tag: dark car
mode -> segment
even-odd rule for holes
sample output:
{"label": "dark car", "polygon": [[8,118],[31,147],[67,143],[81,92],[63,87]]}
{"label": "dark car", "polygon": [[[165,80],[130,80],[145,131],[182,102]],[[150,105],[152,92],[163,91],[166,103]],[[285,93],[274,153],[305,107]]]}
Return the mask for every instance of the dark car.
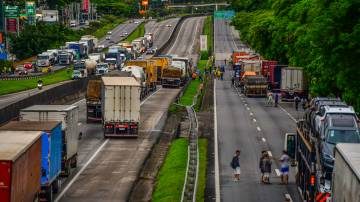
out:
{"label": "dark car", "polygon": [[345,114],[344,115],[340,114],[330,115],[326,117],[324,128],[321,133],[321,141],[320,145],[321,153],[321,162],[327,178],[331,178],[331,174],[334,166],[334,149],[337,143],[360,143],[360,136],[358,124],[356,119],[354,116]]}
{"label": "dark car", "polygon": [[147,55],[151,55],[155,54],[155,50],[153,49],[148,49],[146,52]]}

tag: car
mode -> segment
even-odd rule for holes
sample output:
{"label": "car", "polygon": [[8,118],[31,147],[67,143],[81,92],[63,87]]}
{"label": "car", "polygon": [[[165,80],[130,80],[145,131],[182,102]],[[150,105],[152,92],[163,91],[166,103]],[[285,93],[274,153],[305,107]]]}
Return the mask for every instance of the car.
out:
{"label": "car", "polygon": [[139,21],[134,21],[135,24],[139,24]]}
{"label": "car", "polygon": [[321,164],[326,174],[325,179],[331,179],[331,174],[333,170],[334,164],[334,149],[337,143],[360,143],[360,136],[358,124],[352,115],[344,114],[336,114],[327,116],[325,123],[323,132],[321,135],[320,152],[321,150]]}
{"label": "car", "polygon": [[349,115],[353,117],[356,122],[358,119],[356,113],[353,108],[354,107],[348,106],[324,106],[320,111],[318,115],[317,115],[315,119],[315,124],[316,130],[319,134],[324,128],[324,124],[327,116],[332,115]]}
{"label": "car", "polygon": [[126,32],[124,32],[120,34],[120,37],[125,37],[129,34]]}
{"label": "car", "polygon": [[107,34],[108,35],[112,35],[112,31],[108,31]]}
{"label": "car", "polygon": [[76,27],[77,25],[75,20],[71,20],[70,23],[70,27]]}
{"label": "car", "polygon": [[106,36],[106,40],[110,40],[111,38],[111,36]]}
{"label": "car", "polygon": [[29,70],[31,70],[33,67],[33,63],[31,62],[25,62],[23,65],[24,69]]}
{"label": "car", "polygon": [[149,49],[146,51],[146,55],[151,55],[155,54],[155,50],[153,49]]}
{"label": "car", "polygon": [[171,24],[167,24],[166,27],[172,27],[172,25]]}

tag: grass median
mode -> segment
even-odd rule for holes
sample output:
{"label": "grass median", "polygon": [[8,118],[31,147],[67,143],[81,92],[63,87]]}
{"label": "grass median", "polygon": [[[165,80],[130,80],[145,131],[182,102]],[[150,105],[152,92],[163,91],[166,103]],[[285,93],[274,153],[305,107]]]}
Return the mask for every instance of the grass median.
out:
{"label": "grass median", "polygon": [[206,177],[207,159],[207,146],[208,142],[206,138],[201,138],[198,140],[199,152],[199,167],[198,180],[198,184],[196,196],[196,201],[198,202],[202,202],[204,201],[206,182]]}
{"label": "grass median", "polygon": [[171,145],[168,153],[164,163],[158,174],[157,178],[157,182],[155,186],[155,190],[152,197],[152,202],[161,202],[180,201],[182,193],[186,172],[187,161],[188,155],[188,140],[184,138],[174,140]]}
{"label": "grass median", "polygon": [[146,24],[142,23],[129,35],[128,36],[128,37],[122,41],[124,41],[131,42],[137,38],[141,37],[145,35],[145,25]]}
{"label": "grass median", "polygon": [[72,75],[72,71],[67,72],[67,71],[68,70],[64,69],[54,73],[43,76],[39,78],[32,79],[16,80],[0,80],[0,95],[3,95],[22,91],[35,88],[37,87],[37,82],[40,78],[43,82],[43,85],[48,85],[61,82],[61,81],[70,80]]}

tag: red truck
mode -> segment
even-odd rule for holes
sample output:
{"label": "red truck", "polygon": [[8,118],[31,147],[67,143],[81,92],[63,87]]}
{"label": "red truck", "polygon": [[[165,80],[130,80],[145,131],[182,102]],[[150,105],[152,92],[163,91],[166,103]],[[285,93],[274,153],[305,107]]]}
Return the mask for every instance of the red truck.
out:
{"label": "red truck", "polygon": [[278,89],[280,88],[281,72],[281,66],[279,66],[277,61],[263,60],[262,59],[261,66],[261,73],[267,80],[270,88],[273,89]]}

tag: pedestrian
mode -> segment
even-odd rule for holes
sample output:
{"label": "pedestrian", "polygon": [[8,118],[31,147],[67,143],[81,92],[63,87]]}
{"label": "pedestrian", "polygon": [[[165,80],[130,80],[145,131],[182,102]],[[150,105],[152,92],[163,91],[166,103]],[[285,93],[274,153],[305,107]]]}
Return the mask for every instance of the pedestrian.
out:
{"label": "pedestrian", "polygon": [[232,86],[233,88],[234,86],[234,78],[233,76],[231,80]]}
{"label": "pedestrian", "polygon": [[277,93],[276,92],[274,96],[275,98],[274,99],[275,103],[275,107],[279,106],[278,105],[279,99],[279,94]]}
{"label": "pedestrian", "polygon": [[265,152],[267,151],[262,151],[261,156],[259,162],[259,167],[261,174],[261,178],[260,182],[263,183],[264,183],[264,164],[263,160],[265,156]]}
{"label": "pedestrian", "polygon": [[284,150],[282,155],[279,160],[281,165],[281,170],[280,168],[281,176],[281,184],[288,184],[289,165],[290,157],[288,155],[286,150]]}
{"label": "pedestrian", "polygon": [[302,101],[302,105],[304,111],[308,106],[308,102],[306,98],[303,98]]}
{"label": "pedestrian", "polygon": [[268,152],[264,153],[263,164],[264,170],[263,168],[264,174],[264,183],[266,184],[270,184],[270,179],[271,169],[272,163],[268,153],[266,153]]}
{"label": "pedestrian", "polygon": [[236,150],[234,157],[233,157],[231,162],[231,166],[234,172],[234,181],[239,181],[240,179],[240,172],[241,174],[240,167],[239,157],[240,155],[240,150]]}
{"label": "pedestrian", "polygon": [[271,106],[273,103],[273,95],[271,91],[269,91],[267,97],[268,97],[267,101],[267,105]]}
{"label": "pedestrian", "polygon": [[300,98],[296,93],[294,99],[295,104],[295,108],[297,112],[298,111],[298,107],[301,100]]}

